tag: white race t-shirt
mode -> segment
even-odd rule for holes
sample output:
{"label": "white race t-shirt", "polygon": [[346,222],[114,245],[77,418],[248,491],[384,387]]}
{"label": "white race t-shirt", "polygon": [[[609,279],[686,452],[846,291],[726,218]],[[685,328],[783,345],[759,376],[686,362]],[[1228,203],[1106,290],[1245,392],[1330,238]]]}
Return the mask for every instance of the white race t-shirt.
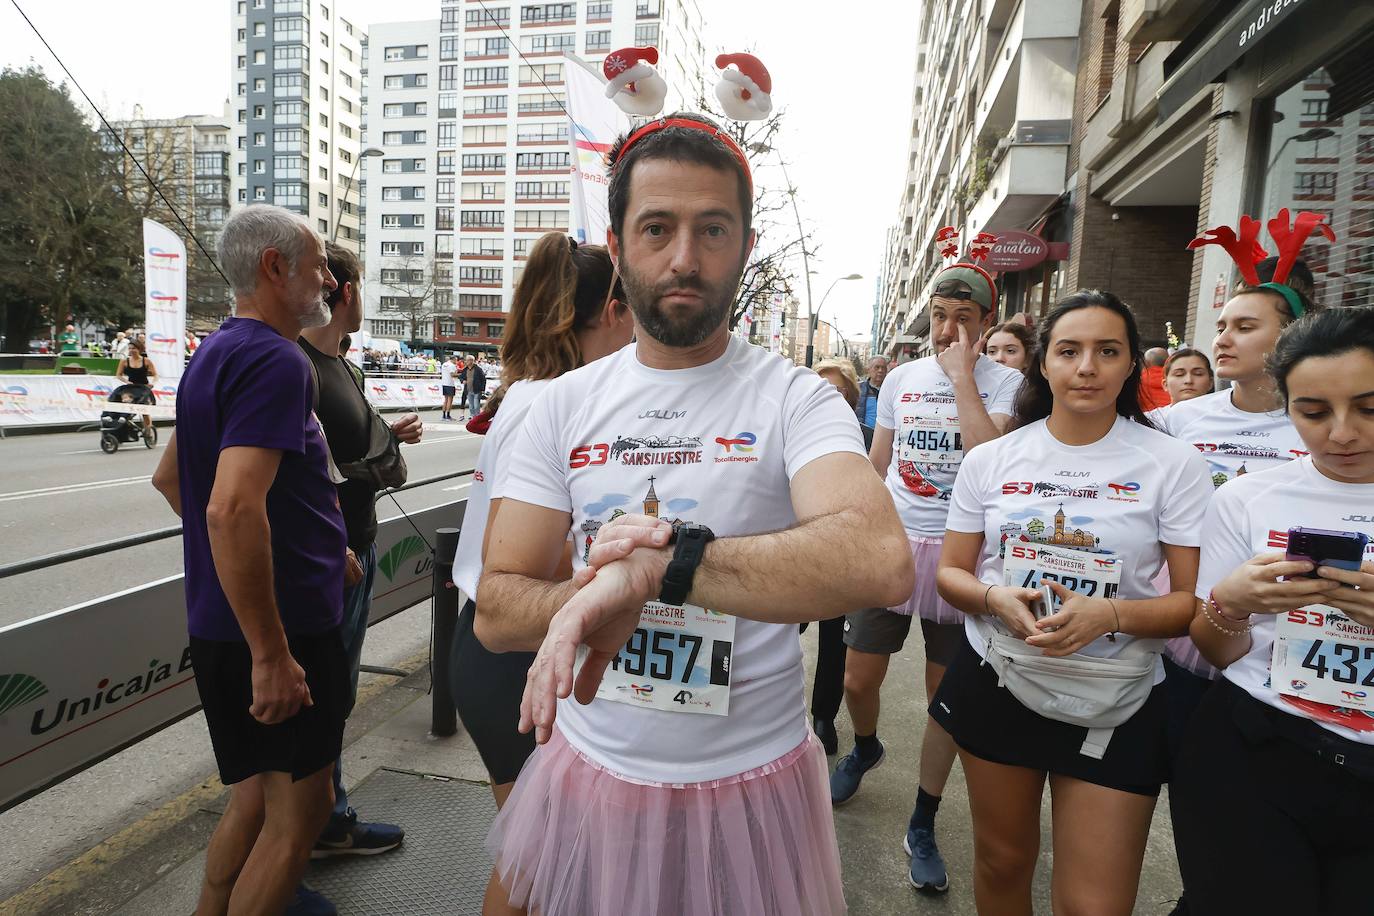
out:
{"label": "white race t-shirt", "polygon": [[[1113,598],[1146,599],[1159,596],[1152,583],[1163,563],[1162,543],[1196,548],[1204,512],[1213,490],[1201,457],[1190,446],[1120,416],[1106,436],[1090,445],[1069,446],[1056,439],[1041,420],[980,446],[966,458],[955,485],[948,520],[948,530],[985,535],[977,578],[989,585],[1003,585],[1006,554],[1019,548],[1021,557],[1042,545],[1082,552],[1087,568],[1104,571],[1096,579],[1119,578]],[[1002,624],[993,615],[967,615],[966,634],[979,655],[985,654],[987,642]],[[1080,651],[1096,657],[1114,657],[1135,637],[1119,634],[1115,643],[1102,636]],[[1155,682],[1163,680],[1162,661]]]}
{"label": "white race t-shirt", "polygon": [[455,367],[453,362],[449,361],[445,361],[440,367],[441,377],[441,385],[446,386],[454,386],[454,380],[453,382]]}
{"label": "white race t-shirt", "polygon": [[[731,336],[725,354],[709,364],[682,370],[654,370],[638,362],[635,344],[555,380],[531,408],[510,458],[510,467],[494,495],[571,513],[575,569],[585,565],[586,550],[602,524],[623,513],[641,513],[705,525],[720,539],[778,531],[796,524],[788,483],[807,463],[832,453],[865,454],[856,416],[834,387],[815,374]],[[569,742],[594,761],[623,776],[663,783],[694,783],[738,774],[775,760],[800,744],[807,735],[800,647],[795,626],[734,618],[727,716],[636,706],[627,683],[624,703],[601,698],[584,707],[571,699],[559,703],[557,723]],[[661,696],[673,697],[674,683],[643,681]],[[783,568],[759,571],[764,578],[787,576]]]}
{"label": "white race t-shirt", "polygon": [[1193,445],[1206,459],[1213,482],[1218,487],[1232,479],[1307,455],[1306,449],[1287,415],[1282,410],[1260,413],[1241,411],[1232,404],[1230,389],[1205,395],[1172,405],[1163,416],[1162,429],[1169,434]]}
{"label": "white race t-shirt", "polygon": [[[1217,491],[1206,515],[1196,595],[1206,601],[1217,584],[1257,553],[1285,552],[1289,528],[1302,527],[1363,533],[1372,539],[1364,559],[1374,554],[1374,516],[1367,507],[1374,501],[1374,485],[1342,483],[1323,476],[1306,457],[1235,479]],[[1223,675],[1257,699],[1287,713],[1311,719],[1336,734],[1362,744],[1374,744],[1374,714],[1316,703],[1296,703],[1271,686],[1270,671],[1277,617],[1269,614],[1254,614],[1251,650],[1224,670]]]}
{"label": "white race t-shirt", "polygon": [[475,600],[483,564],[482,548],[492,495],[510,465],[510,448],[517,439],[518,433],[531,404],[551,380],[522,380],[510,386],[485,436],[477,458],[454,563],[454,582],[466,598]]}
{"label": "white race t-shirt", "polygon": [[[876,423],[894,431],[893,450],[885,481],[908,534],[920,537],[943,537],[950,498],[963,450],[952,383],[933,355],[903,364],[891,371],[880,390]],[[1011,416],[1023,378],[1020,372],[997,363],[982,355],[974,366],[974,380],[988,414]]]}

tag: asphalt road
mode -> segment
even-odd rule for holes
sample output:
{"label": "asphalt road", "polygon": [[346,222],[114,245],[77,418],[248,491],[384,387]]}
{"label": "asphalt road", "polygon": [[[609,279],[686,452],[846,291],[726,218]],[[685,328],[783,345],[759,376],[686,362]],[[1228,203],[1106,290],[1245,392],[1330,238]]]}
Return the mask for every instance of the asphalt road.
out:
{"label": "asphalt road", "polygon": [[[96,432],[12,436],[0,441],[0,565],[178,524],[178,520],[148,482],[163,448],[150,451],[136,443],[108,456],[99,451]],[[7,859],[0,863],[0,901],[206,779],[215,769],[202,715],[196,714],[0,815],[0,833],[6,837]],[[0,581],[0,627],[181,572],[181,539],[174,538]],[[412,481],[473,467],[482,439],[465,431],[461,422],[440,423],[437,412],[425,416],[427,426],[421,443],[403,447]],[[428,601],[369,629],[363,663],[394,668],[424,651],[430,639],[430,611]],[[397,497],[408,512],[465,497],[469,477],[404,492]],[[400,514],[389,498],[377,506],[382,519]],[[363,674],[360,687],[377,681],[380,676]]]}
{"label": "asphalt road", "polygon": [[[0,565],[176,525],[179,521],[149,482],[171,427],[162,427],[160,446],[150,451],[140,443],[127,444],[111,456],[100,452],[97,432],[70,432],[15,436],[0,439]],[[70,563],[0,581],[0,627],[180,572],[182,567],[181,541],[175,538]],[[461,422],[440,423],[437,410],[424,413],[427,426],[421,443],[403,448],[412,481],[473,467],[482,439],[466,432]],[[464,496],[467,481],[454,481],[400,494],[397,498],[408,512]],[[394,503],[385,497],[378,507],[381,519],[399,514]]]}

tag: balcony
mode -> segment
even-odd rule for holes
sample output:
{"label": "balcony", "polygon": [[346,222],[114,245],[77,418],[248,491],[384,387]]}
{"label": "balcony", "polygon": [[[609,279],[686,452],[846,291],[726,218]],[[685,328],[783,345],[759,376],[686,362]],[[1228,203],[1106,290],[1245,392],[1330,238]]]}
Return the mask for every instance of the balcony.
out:
{"label": "balcony", "polygon": [[1197,15],[1203,7],[1211,5],[1198,0],[1122,0],[1120,16],[1120,28],[1125,40],[1130,42],[1151,41],[1173,41],[1185,38]]}
{"label": "balcony", "polygon": [[[970,231],[976,231],[1021,228],[1028,225],[1056,198],[1063,193],[1068,152],[1067,122],[1064,122],[1063,142],[1032,143],[1013,141],[987,161],[987,185],[969,212]],[[1045,133],[1052,137],[1060,135],[1048,129]]]}

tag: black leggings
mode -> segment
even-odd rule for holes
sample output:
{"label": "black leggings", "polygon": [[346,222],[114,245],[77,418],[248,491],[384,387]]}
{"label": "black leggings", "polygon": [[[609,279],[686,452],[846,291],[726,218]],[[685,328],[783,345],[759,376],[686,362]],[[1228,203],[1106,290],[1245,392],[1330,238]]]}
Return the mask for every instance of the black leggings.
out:
{"label": "black leggings", "polygon": [[1189,725],[1169,794],[1177,847],[1189,912],[1205,916],[1240,914],[1247,916],[1344,916],[1372,911],[1370,883],[1374,862],[1374,779],[1327,761],[1274,730],[1273,717],[1289,715],[1267,706],[1223,678],[1209,690]]}
{"label": "black leggings", "polygon": [[523,735],[518,732],[519,709],[528,671],[536,653],[524,652],[492,653],[484,647],[474,634],[475,604],[469,600],[460,613],[452,645],[450,669],[450,685],[457,712],[465,728],[473,740],[494,784],[500,785],[514,781],[536,744],[533,732]]}

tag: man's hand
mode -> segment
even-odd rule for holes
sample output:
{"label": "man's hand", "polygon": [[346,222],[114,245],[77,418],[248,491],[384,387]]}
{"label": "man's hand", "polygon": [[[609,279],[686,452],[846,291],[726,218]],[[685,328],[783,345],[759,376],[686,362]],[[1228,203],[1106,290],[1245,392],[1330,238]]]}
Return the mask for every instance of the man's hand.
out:
{"label": "man's hand", "polygon": [[249,711],[255,719],[265,725],[278,724],[296,715],[302,706],[313,706],[313,701],[305,677],[305,672],[287,651],[277,655],[253,660],[251,675],[253,701]]}
{"label": "man's hand", "polygon": [[983,349],[984,340],[980,337],[971,342],[964,325],[960,324],[958,328],[958,340],[952,343],[943,351],[936,356],[938,364],[952,382],[972,379],[974,368]]}
{"label": "man's hand", "polygon": [[391,423],[391,430],[402,443],[409,444],[418,443],[422,438],[423,425],[419,416],[415,414],[408,414]]}
{"label": "man's hand", "polygon": [[354,551],[350,548],[346,550],[346,561],[344,575],[344,579],[346,587],[351,587],[355,586],[362,581],[364,572],[360,563]]}
{"label": "man's hand", "polygon": [[[525,734],[534,728],[538,744],[548,741],[556,714],[557,701],[574,693],[579,703],[591,703],[607,667],[637,628],[644,603],[657,597],[665,561],[655,567],[649,563],[622,561],[603,566],[591,583],[577,592],[552,618],[546,636],[529,671],[522,701],[519,731]],[[574,682],[573,672],[579,645],[589,649]]]}
{"label": "man's hand", "polygon": [[578,588],[583,587],[595,577],[596,570],[609,563],[628,558],[639,548],[655,549],[665,547],[672,532],[672,525],[666,521],[645,515],[625,514],[603,525],[600,529],[588,555],[588,564],[574,574],[573,581]]}

